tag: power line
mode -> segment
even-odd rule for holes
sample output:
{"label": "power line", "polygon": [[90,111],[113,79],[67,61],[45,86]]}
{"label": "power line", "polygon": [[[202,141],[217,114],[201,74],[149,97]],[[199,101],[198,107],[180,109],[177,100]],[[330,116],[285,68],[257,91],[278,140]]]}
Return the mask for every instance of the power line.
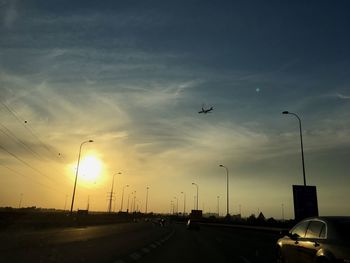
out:
{"label": "power line", "polygon": [[17,174],[27,179],[30,179],[31,183],[32,182],[38,183],[37,184],[47,188],[51,188],[52,190],[56,191],[59,189],[57,188],[53,188],[50,186],[36,180],[34,179],[36,178],[30,178],[26,175],[11,168],[5,165],[1,164],[0,165],[11,171],[12,173]]}
{"label": "power line", "polygon": [[39,174],[50,180],[53,180],[47,176],[40,171],[38,170],[34,167],[25,161],[23,160],[15,154],[9,151],[4,147],[1,145],[0,144],[0,148],[4,151],[6,152],[19,161]]}
{"label": "power line", "polygon": [[[47,151],[51,153],[55,156],[56,153],[53,152],[39,137],[39,136],[34,133],[33,129],[29,126],[28,122],[27,121],[20,118],[16,112],[3,102],[1,100],[0,102],[3,106],[18,122],[34,137]],[[28,124],[28,125],[24,125],[27,124]]]}
{"label": "power line", "polygon": [[4,134],[9,138],[16,142],[18,144],[22,146],[28,151],[32,153],[35,157],[41,160],[43,160],[43,158],[35,151],[28,145],[20,139],[12,132],[8,128],[1,124],[0,125],[3,129],[0,128],[0,131]]}

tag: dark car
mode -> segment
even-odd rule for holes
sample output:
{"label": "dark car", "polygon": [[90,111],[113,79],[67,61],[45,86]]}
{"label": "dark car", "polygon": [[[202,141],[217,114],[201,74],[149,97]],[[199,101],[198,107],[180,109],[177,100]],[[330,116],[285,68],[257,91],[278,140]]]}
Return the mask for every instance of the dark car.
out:
{"label": "dark car", "polygon": [[189,219],[186,226],[187,226],[187,229],[192,230],[198,230],[200,229],[199,222],[195,220],[191,219]]}
{"label": "dark car", "polygon": [[296,225],[288,232],[283,233],[285,236],[281,238],[277,241],[277,262],[291,263],[295,262],[300,263],[305,263],[309,262],[318,263],[329,263],[337,262],[350,263],[350,217],[311,217],[303,220]]}

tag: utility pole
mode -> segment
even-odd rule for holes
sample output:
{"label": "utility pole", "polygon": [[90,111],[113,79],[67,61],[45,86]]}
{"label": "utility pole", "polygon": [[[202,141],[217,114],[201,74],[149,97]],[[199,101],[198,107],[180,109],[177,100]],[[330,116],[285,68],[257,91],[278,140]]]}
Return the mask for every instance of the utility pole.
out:
{"label": "utility pole", "polygon": [[183,212],[183,216],[185,216],[186,210],[186,193],[184,192],[182,192],[180,193],[184,195],[184,199]]}
{"label": "utility pole", "polygon": [[[123,203],[124,193],[125,187],[129,187],[129,185],[125,185],[123,188],[122,193],[121,206],[120,210],[122,213],[123,207]],[[129,198],[128,200],[128,205],[129,207]],[[128,207],[127,208],[128,211]]]}
{"label": "utility pole", "polygon": [[220,196],[217,196],[217,210],[218,218],[220,216],[219,211],[219,204]]}
{"label": "utility pole", "polygon": [[148,193],[149,187],[147,187],[146,190],[146,203],[145,210],[145,214],[147,214],[148,202]]}
{"label": "utility pole", "polygon": [[111,191],[110,193],[109,200],[108,213],[111,213],[112,211],[112,202],[114,199],[114,191],[113,193],[114,185],[114,179],[116,174],[121,174],[120,171],[119,173],[115,173],[113,176],[112,183]]}
{"label": "utility pole", "polygon": [[134,191],[134,196],[133,207],[133,211],[136,212],[136,191]]}
{"label": "utility pole", "polygon": [[127,214],[129,211],[129,205],[130,193],[128,195],[127,208]]}
{"label": "utility pole", "polygon": [[66,193],[65,198],[64,211],[66,211],[67,198],[68,196]]}
{"label": "utility pole", "polygon": [[21,208],[21,205],[23,197],[23,193],[20,194],[19,208]]}
{"label": "utility pole", "polygon": [[88,194],[87,205],[87,211],[89,211],[89,198],[90,196]]}

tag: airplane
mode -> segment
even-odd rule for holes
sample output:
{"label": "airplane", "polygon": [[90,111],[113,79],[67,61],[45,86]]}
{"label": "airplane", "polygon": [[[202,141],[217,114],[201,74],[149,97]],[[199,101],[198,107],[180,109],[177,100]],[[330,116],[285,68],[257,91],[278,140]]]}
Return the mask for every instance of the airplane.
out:
{"label": "airplane", "polygon": [[205,114],[210,113],[213,109],[213,107],[211,107],[208,109],[204,109],[204,107],[202,107],[202,110],[198,112],[199,114],[204,113]]}

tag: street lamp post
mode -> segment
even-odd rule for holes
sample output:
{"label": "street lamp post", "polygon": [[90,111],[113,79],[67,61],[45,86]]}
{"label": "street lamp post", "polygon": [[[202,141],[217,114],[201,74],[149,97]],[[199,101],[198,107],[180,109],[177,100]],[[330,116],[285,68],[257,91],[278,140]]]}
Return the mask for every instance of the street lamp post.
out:
{"label": "street lamp post", "polygon": [[178,215],[178,197],[175,196],[174,199],[176,199],[176,207],[175,212],[176,210],[176,215]]}
{"label": "street lamp post", "polygon": [[226,169],[227,181],[227,215],[229,215],[229,172],[227,167],[221,164],[219,166],[224,168]]}
{"label": "street lamp post", "polygon": [[125,185],[123,188],[122,193],[121,206],[120,212],[121,211],[122,213],[123,205],[123,200],[125,187],[129,187],[129,185]]}
{"label": "street lamp post", "polygon": [[133,211],[135,214],[136,210],[136,190],[134,191],[133,202]]}
{"label": "street lamp post", "polygon": [[182,192],[180,193],[184,195],[184,199],[183,212],[183,216],[185,216],[186,210],[186,193],[184,192]]}
{"label": "street lamp post", "polygon": [[174,214],[174,203],[171,199],[170,203],[171,205],[171,214]]}
{"label": "street lamp post", "polygon": [[85,143],[90,143],[94,141],[92,140],[88,140],[83,142],[82,142],[79,149],[78,161],[77,166],[75,178],[74,186],[73,190],[71,206],[70,213],[72,216],[74,203],[75,198],[75,194],[77,181],[79,169],[80,159],[82,147]]}
{"label": "street lamp post", "polygon": [[283,111],[282,114],[289,114],[294,116],[298,119],[299,123],[300,140],[301,144],[301,150],[302,162],[303,176],[304,186],[306,186],[306,180],[305,171],[304,156],[303,147],[302,130],[301,121],[300,117],[296,114],[288,111]]}
{"label": "street lamp post", "polygon": [[197,190],[196,199],[196,210],[198,210],[198,202],[199,198],[198,193],[198,188],[199,188],[197,184],[196,183],[192,183],[192,185],[195,185]]}
{"label": "street lamp post", "polygon": [[145,214],[147,214],[148,200],[148,195],[149,187],[147,187],[146,190],[146,201]]}
{"label": "street lamp post", "polygon": [[128,195],[127,208],[127,213],[129,213],[129,205],[130,193]]}

